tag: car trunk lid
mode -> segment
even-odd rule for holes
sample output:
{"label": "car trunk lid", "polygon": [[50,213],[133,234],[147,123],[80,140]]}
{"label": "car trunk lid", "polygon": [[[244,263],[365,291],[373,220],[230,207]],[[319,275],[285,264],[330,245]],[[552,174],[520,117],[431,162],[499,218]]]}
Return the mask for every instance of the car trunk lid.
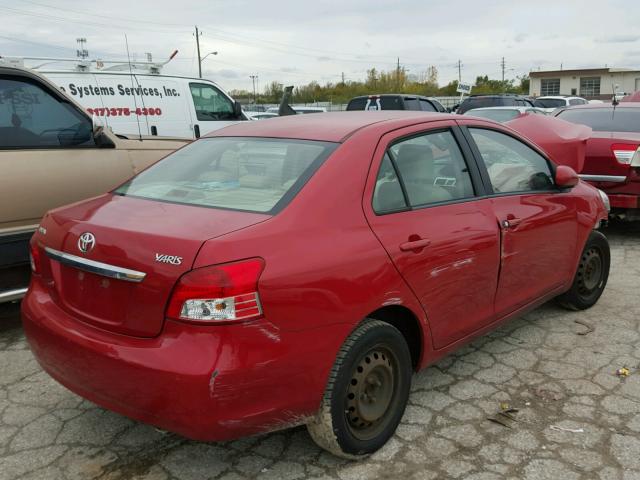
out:
{"label": "car trunk lid", "polygon": [[587,148],[585,165],[583,173],[592,175],[611,176],[622,176],[627,177],[630,170],[630,163],[632,155],[625,155],[625,153],[630,154],[640,146],[640,133],[626,132],[596,132],[594,131],[587,144]]}
{"label": "car trunk lid", "polygon": [[43,273],[55,301],[80,321],[120,334],[144,337],[157,336],[162,327],[166,305],[173,287],[178,278],[191,268],[201,246],[206,240],[247,227],[271,217],[267,215],[168,203],[114,195],[106,195],[93,200],[50,212],[42,223],[46,232],[44,243],[47,261]]}

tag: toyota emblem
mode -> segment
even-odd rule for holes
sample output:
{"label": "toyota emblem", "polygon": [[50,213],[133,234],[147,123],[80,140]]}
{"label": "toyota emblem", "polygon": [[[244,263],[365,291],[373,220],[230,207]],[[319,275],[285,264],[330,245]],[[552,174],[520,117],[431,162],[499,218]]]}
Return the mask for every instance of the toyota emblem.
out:
{"label": "toyota emblem", "polygon": [[86,233],[81,234],[78,240],[78,249],[83,253],[87,253],[91,251],[94,247],[96,242],[95,237],[92,233],[88,232],[84,232]]}

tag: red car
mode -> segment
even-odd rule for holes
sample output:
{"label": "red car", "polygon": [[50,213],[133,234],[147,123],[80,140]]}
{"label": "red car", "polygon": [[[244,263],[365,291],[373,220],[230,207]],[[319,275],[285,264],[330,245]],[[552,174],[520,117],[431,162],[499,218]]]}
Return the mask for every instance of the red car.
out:
{"label": "red car", "polygon": [[545,153],[507,127],[490,121],[436,113],[384,111],[335,113],[290,117],[231,126],[182,148],[108,194],[47,213],[31,243],[33,278],[22,307],[25,332],[36,358],[50,375],[79,395],[116,412],[198,440],[224,440],[306,423],[314,441],[331,452],[353,458],[376,451],[393,434],[407,404],[412,374],[505,321],[556,297],[567,308],[586,309],[596,302],[605,288],[609,269],[609,242],[596,228],[608,216],[601,194],[566,166],[554,166]]}
{"label": "red car", "polygon": [[567,108],[558,112],[557,117],[570,122],[591,126],[593,133],[587,144],[585,164],[580,176],[604,191],[610,199],[612,216],[630,220],[640,220],[640,103],[626,102],[615,106],[604,104],[592,104]]}

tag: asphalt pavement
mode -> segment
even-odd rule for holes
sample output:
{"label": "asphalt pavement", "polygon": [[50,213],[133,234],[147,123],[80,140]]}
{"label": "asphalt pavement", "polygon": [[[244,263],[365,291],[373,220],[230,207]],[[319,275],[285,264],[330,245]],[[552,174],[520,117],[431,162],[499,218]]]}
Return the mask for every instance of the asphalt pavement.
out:
{"label": "asphalt pavement", "polygon": [[31,354],[22,332],[17,305],[0,305],[0,479],[88,480],[95,479],[265,479],[332,479],[349,480],[377,478],[495,480],[625,480],[640,479],[640,235],[640,226],[616,225],[605,230],[612,247],[612,267],[608,287],[597,305],[586,312],[569,312],[549,303],[481,338],[414,377],[410,403],[395,437],[381,450],[366,460],[355,462],[338,459],[315,446],[303,427],[225,443],[197,443],[125,418],[98,407],[66,390],[42,371]]}

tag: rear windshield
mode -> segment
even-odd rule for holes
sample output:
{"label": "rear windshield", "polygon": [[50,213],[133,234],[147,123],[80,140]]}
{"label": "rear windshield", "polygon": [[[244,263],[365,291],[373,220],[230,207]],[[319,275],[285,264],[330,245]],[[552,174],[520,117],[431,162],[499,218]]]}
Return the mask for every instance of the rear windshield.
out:
{"label": "rear windshield", "polygon": [[508,97],[473,97],[467,99],[463,101],[459,109],[463,113],[471,109],[486,107],[505,106],[511,106],[515,105],[515,99]]}
{"label": "rear windshield", "polygon": [[286,206],[299,191],[322,163],[338,145],[334,143],[298,140],[237,137],[218,137],[201,139],[177,151],[125,183],[113,192],[119,195],[132,196],[168,202],[261,213],[276,213]]}
{"label": "rear windshield", "polygon": [[558,117],[569,122],[581,124],[591,127],[594,131],[625,132],[640,132],[640,108],[617,108],[614,113],[613,108],[596,108],[592,109],[581,108],[577,109],[568,109],[559,113]]}
{"label": "rear windshield", "polygon": [[534,102],[534,106],[540,108],[557,108],[566,106],[567,102],[563,99],[535,99]]}
{"label": "rear windshield", "polygon": [[478,117],[485,118],[499,122],[506,122],[512,120],[520,115],[519,111],[515,109],[473,109],[466,112],[467,115],[477,116]]}
{"label": "rear windshield", "polygon": [[401,96],[384,96],[382,97],[358,97],[351,100],[348,104],[346,109],[347,111],[356,110],[404,110],[405,108],[403,104]]}

